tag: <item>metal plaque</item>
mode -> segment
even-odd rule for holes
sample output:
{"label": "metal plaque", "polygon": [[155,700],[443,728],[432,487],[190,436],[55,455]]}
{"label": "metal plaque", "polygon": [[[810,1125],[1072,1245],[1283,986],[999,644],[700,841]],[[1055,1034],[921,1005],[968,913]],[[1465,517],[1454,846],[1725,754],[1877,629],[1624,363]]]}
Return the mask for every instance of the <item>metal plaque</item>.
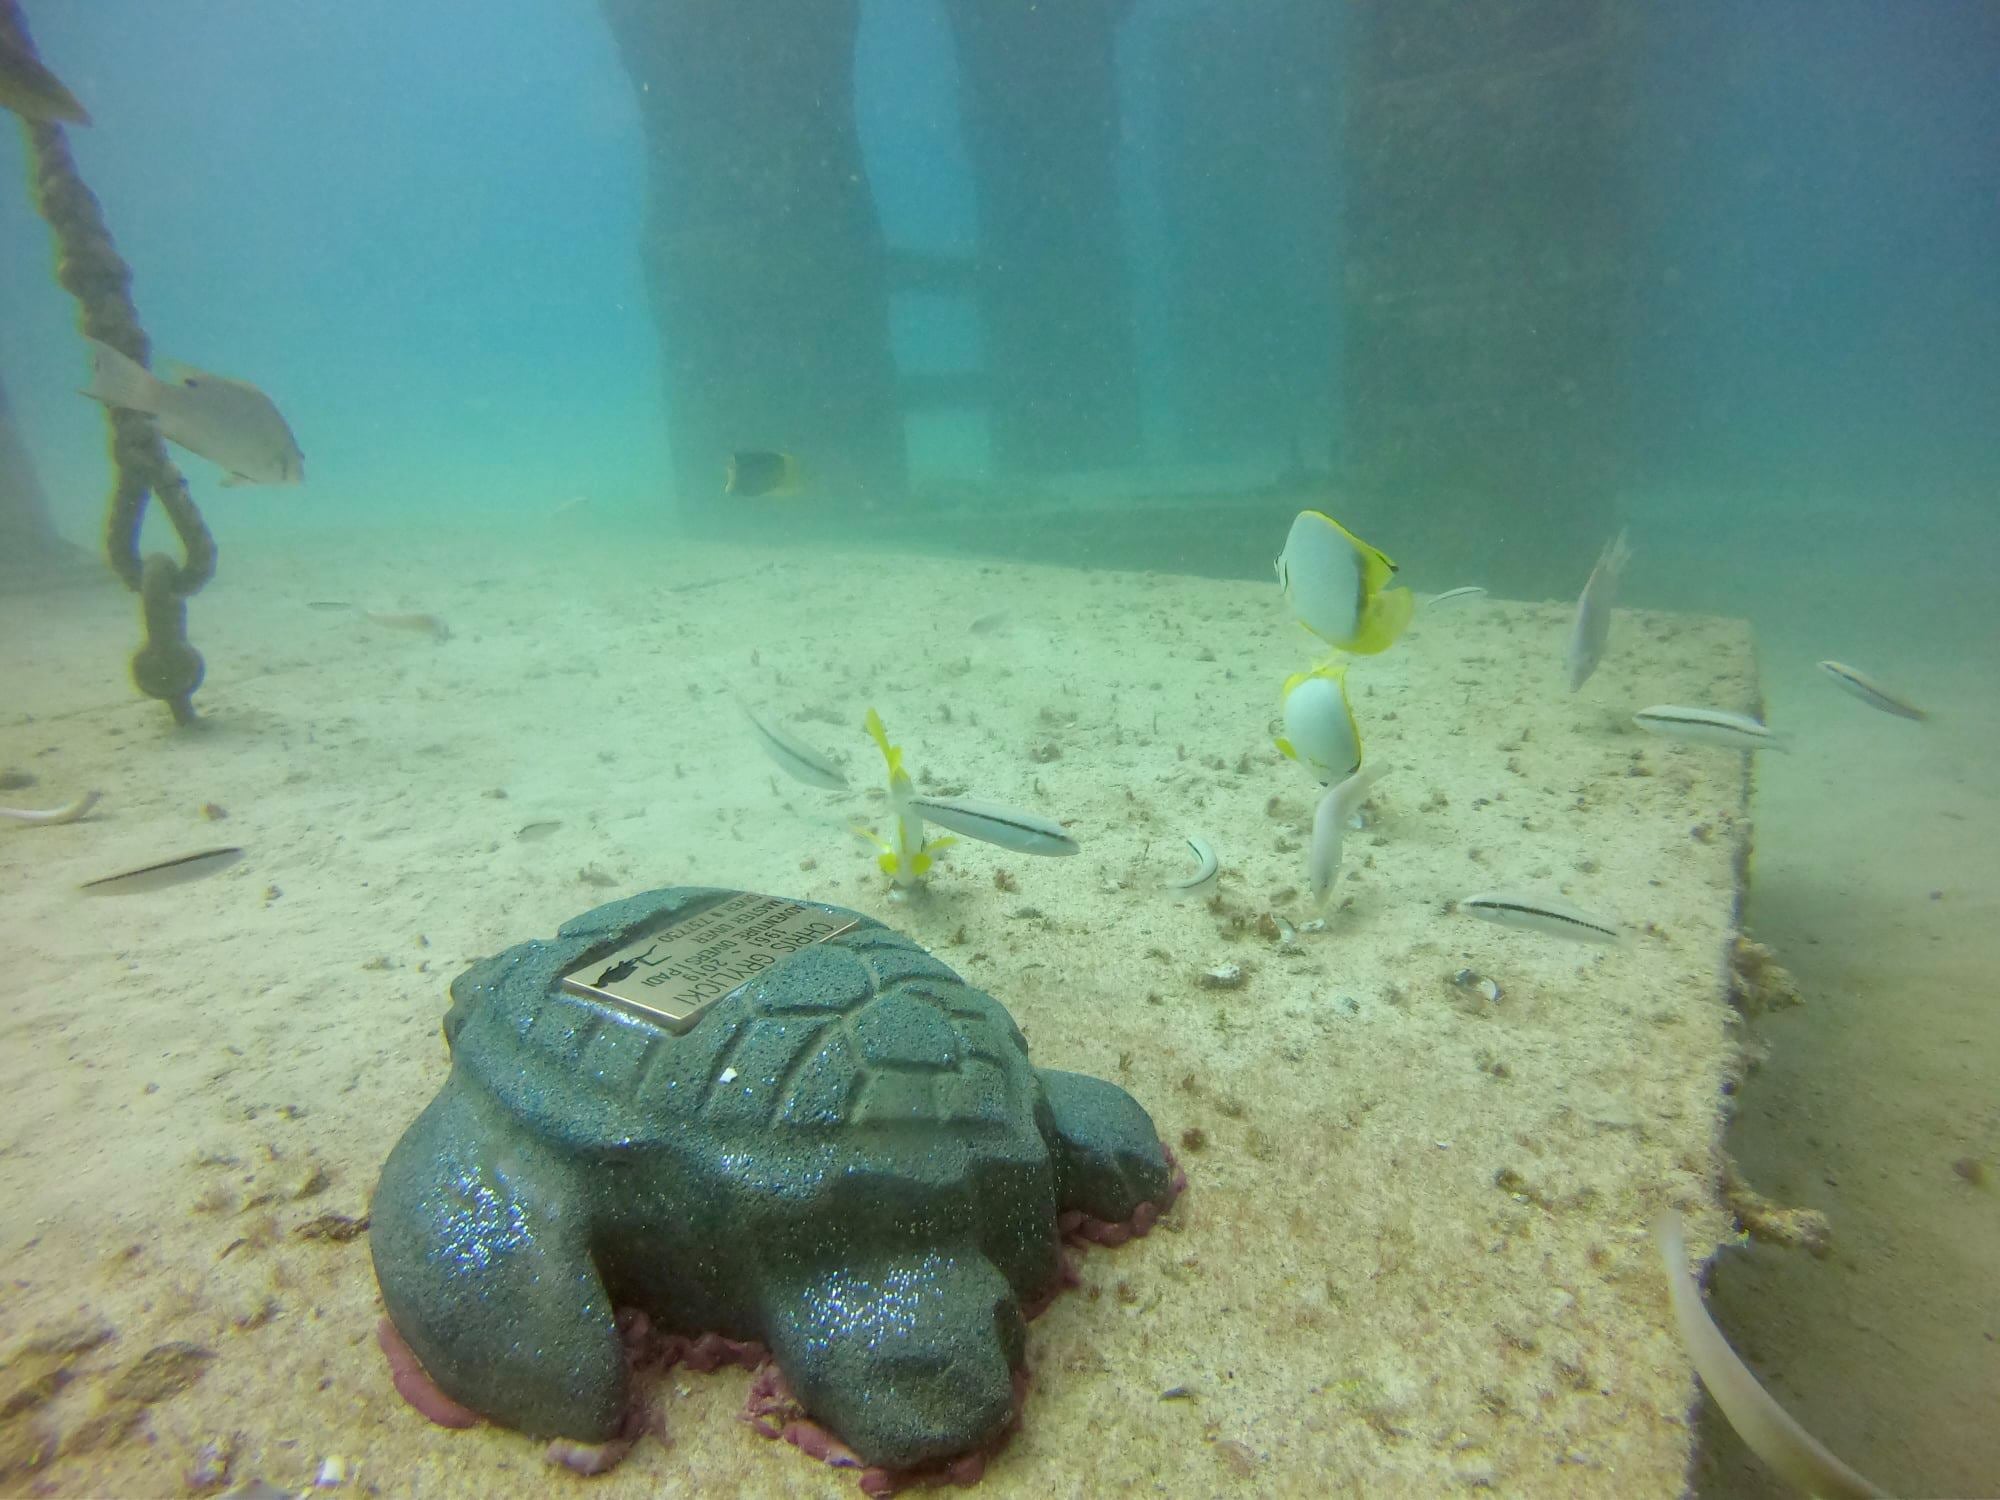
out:
{"label": "metal plaque", "polygon": [[854,927],[855,920],[783,898],[741,893],[633,937],[620,947],[564,974],[560,984],[567,993],[611,1006],[679,1034],[691,1030],[707,1007],[733,992],[784,957]]}

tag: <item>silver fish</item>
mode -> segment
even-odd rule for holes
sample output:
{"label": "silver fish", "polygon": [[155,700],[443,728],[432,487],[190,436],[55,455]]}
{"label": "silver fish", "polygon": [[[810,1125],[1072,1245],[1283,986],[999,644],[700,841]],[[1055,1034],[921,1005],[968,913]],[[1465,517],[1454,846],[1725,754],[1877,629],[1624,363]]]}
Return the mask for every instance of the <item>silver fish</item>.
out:
{"label": "silver fish", "polygon": [[1314,903],[1324,903],[1342,859],[1345,829],[1365,803],[1374,784],[1388,769],[1381,762],[1373,762],[1335,784],[1322,796],[1315,812],[1308,862],[1309,887]]}
{"label": "silver fish", "polygon": [[1057,822],[1026,811],[974,799],[910,796],[906,804],[911,813],[960,835],[1025,854],[1064,856],[1079,853],[1077,841]]}
{"label": "silver fish", "polygon": [[1424,610],[1434,610],[1440,607],[1474,602],[1484,600],[1488,595],[1488,591],[1484,586],[1470,585],[1450,589],[1423,600]]}
{"label": "silver fish", "polygon": [[1198,892],[1211,895],[1219,872],[1219,860],[1210,841],[1200,834],[1185,835],[1185,841],[1196,860],[1196,868],[1190,875],[1166,883],[1168,889],[1180,892]]}
{"label": "silver fish", "polygon": [[1705,1306],[1700,1289],[1688,1269],[1683,1227],[1678,1213],[1669,1207],[1655,1219],[1653,1235],[1668,1281],[1670,1304],[1683,1346],[1709,1394],[1747,1446],[1801,1495],[1871,1497],[1889,1493],[1839,1460],[1778,1404],[1731,1348]]}
{"label": "silver fish", "polygon": [[1819,668],[1838,685],[1862,701],[1885,713],[1916,721],[1926,721],[1928,714],[1892,692],[1860,670],[1838,661],[1824,660],[1818,663]]}
{"label": "silver fish", "polygon": [[779,726],[766,721],[745,704],[739,704],[752,726],[766,755],[791,777],[806,784],[826,790],[844,790],[849,785],[843,771],[832,759]]}
{"label": "silver fish", "polygon": [[225,468],[224,485],[251,484],[288,485],[303,481],[303,456],[285,420],[269,397],[254,385],[187,367],[174,367],[174,379],[161,380],[118,350],[91,338],[92,382],[81,393],[112,407],[152,414],[163,437]]}
{"label": "silver fish", "polygon": [[1616,592],[1624,568],[1632,556],[1622,530],[1602,552],[1579,598],[1577,611],[1565,658],[1570,691],[1578,691],[1597,668],[1604,654]]}
{"label": "silver fish", "polygon": [[64,806],[48,810],[18,809],[0,806],[0,817],[23,823],[48,826],[69,823],[85,817],[101,798],[101,792],[91,790]]}
{"label": "silver fish", "polygon": [[427,613],[365,611],[365,619],[379,627],[429,635],[436,642],[441,644],[452,638],[449,628],[440,617]]}
{"label": "silver fish", "polygon": [[231,866],[243,857],[244,851],[241,847],[226,847],[187,855],[87,882],[80,889],[90,895],[133,894],[154,891],[204,878]]}
{"label": "silver fish", "polygon": [[1458,904],[1460,910],[1498,925],[1524,929],[1577,941],[1613,944],[1620,943],[1620,930],[1615,923],[1584,912],[1561,901],[1545,897],[1496,891],[1480,893],[1462,898]]}
{"label": "silver fish", "polygon": [[1652,733],[1689,742],[1746,751],[1769,748],[1785,751],[1788,747],[1781,736],[1759,721],[1746,715],[1715,709],[1674,705],[1653,705],[1633,715],[1634,723]]}

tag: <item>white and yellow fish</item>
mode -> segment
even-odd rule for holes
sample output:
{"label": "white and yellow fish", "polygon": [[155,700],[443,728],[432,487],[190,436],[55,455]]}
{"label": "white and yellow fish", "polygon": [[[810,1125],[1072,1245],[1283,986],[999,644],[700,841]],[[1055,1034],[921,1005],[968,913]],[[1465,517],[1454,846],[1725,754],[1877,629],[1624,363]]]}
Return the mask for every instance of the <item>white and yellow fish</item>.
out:
{"label": "white and yellow fish", "polygon": [[907,798],[907,808],[920,818],[952,830],[957,834],[1019,853],[1046,856],[1065,856],[1079,853],[1079,845],[1059,822],[1030,812],[977,799],[915,795]]}
{"label": "white and yellow fish", "polygon": [[933,854],[957,841],[950,836],[925,840],[923,816],[912,806],[915,796],[913,783],[902,765],[901,747],[889,744],[879,712],[870,707],[864,726],[884,757],[888,774],[888,797],[894,820],[894,838],[886,839],[869,829],[856,827],[853,832],[878,848],[877,864],[899,889],[906,890],[920,885],[934,863]]}
{"label": "white and yellow fish", "polygon": [[1363,542],[1323,512],[1305,510],[1296,515],[1285,545],[1274,567],[1288,608],[1305,628],[1339,650],[1365,655],[1387,650],[1409,624],[1415,599],[1407,588],[1388,586],[1398,568],[1385,554]]}
{"label": "white and yellow fish", "polygon": [[172,379],[162,380],[117,349],[90,338],[92,381],[81,393],[108,406],[151,414],[162,436],[226,469],[225,485],[252,484],[289,485],[303,482],[303,456],[289,427],[271,399],[255,385],[183,366],[173,368]]}
{"label": "white and yellow fish", "polygon": [[1349,778],[1362,763],[1361,737],[1345,690],[1346,663],[1330,663],[1287,678],[1281,690],[1284,734],[1274,741],[1280,753],[1304,767],[1322,786]]}
{"label": "white and yellow fish", "polygon": [[952,836],[926,839],[923,828],[928,819],[965,837],[995,845],[1017,853],[1045,856],[1074,855],[1080,847],[1061,823],[1041,815],[978,799],[919,795],[902,764],[900,747],[889,744],[879,713],[870,708],[865,725],[884,757],[889,773],[888,796],[895,819],[894,839],[886,839],[867,829],[855,828],[855,833],[879,849],[878,865],[903,891],[919,885],[934,863],[933,854],[958,841]]}

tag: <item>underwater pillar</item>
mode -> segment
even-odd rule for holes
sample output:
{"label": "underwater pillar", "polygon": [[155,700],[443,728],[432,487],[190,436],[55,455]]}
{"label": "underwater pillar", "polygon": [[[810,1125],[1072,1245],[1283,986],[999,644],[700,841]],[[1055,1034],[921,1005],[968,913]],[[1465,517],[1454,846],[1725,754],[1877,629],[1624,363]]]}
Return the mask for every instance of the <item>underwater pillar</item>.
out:
{"label": "underwater pillar", "polygon": [[867,504],[896,499],[905,491],[904,439],[891,344],[883,237],[864,168],[853,108],[853,63],[859,0],[745,6],[740,0],[601,0],[602,10],[637,96],[647,150],[648,202],[641,254],[663,353],[669,434],[679,505],[686,516],[719,506],[728,455],[736,449],[778,449],[796,454],[813,489],[836,499]]}
{"label": "underwater pillar", "polygon": [[991,444],[996,470],[1018,474],[1114,466],[1132,461],[1139,433],[1136,362],[1117,176],[1121,123],[1114,64],[1118,25],[1130,0],[947,0],[959,72],[961,117],[979,212],[976,286],[984,333]]}
{"label": "underwater pillar", "polygon": [[58,536],[50,520],[43,491],[25,445],[14,422],[4,383],[0,383],[0,582],[14,583],[46,562],[60,562],[67,568],[76,561],[76,550]]}
{"label": "underwater pillar", "polygon": [[1342,417],[1345,425],[1344,479],[1368,509],[1396,516],[1398,525],[1369,534],[1394,555],[1424,553],[1512,593],[1559,595],[1576,593],[1613,525],[1613,500],[1628,466],[1627,403],[1639,249],[1632,9],[1613,0],[1519,0],[1469,6],[1453,0],[1355,0],[1347,11],[1345,61]]}
{"label": "underwater pillar", "polygon": [[1145,22],[1148,144],[1162,164],[1157,187],[1164,248],[1172,429],[1181,459],[1208,462],[1324,454],[1333,426],[1336,296],[1328,265],[1338,232],[1339,80],[1327,65],[1339,46],[1340,7],[1323,0],[1224,1],[1160,11]]}

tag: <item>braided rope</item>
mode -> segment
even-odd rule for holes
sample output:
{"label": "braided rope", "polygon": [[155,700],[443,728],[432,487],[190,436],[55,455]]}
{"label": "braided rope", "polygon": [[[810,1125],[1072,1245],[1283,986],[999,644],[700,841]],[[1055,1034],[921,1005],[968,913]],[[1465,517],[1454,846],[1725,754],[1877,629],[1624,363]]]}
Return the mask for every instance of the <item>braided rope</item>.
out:
{"label": "braided rope", "polygon": [[[217,557],[215,542],[150,415],[106,406],[115,479],[107,513],[106,548],[109,564],[127,588],[140,594],[149,641],[132,660],[133,681],[143,692],[169,703],[179,723],[193,722],[192,696],[203,678],[202,659],[185,637],[185,602],[214,576]],[[78,303],[80,331],[146,365],[151,345],[130,294],[131,272],[115,247],[96,197],[82,181],[60,124],[24,120],[34,201],[56,240],[56,278]],[[160,501],[184,550],[181,563],[158,553],[142,559],[137,548],[149,496]],[[0,38],[32,57],[35,51],[18,0],[0,0]]]}

